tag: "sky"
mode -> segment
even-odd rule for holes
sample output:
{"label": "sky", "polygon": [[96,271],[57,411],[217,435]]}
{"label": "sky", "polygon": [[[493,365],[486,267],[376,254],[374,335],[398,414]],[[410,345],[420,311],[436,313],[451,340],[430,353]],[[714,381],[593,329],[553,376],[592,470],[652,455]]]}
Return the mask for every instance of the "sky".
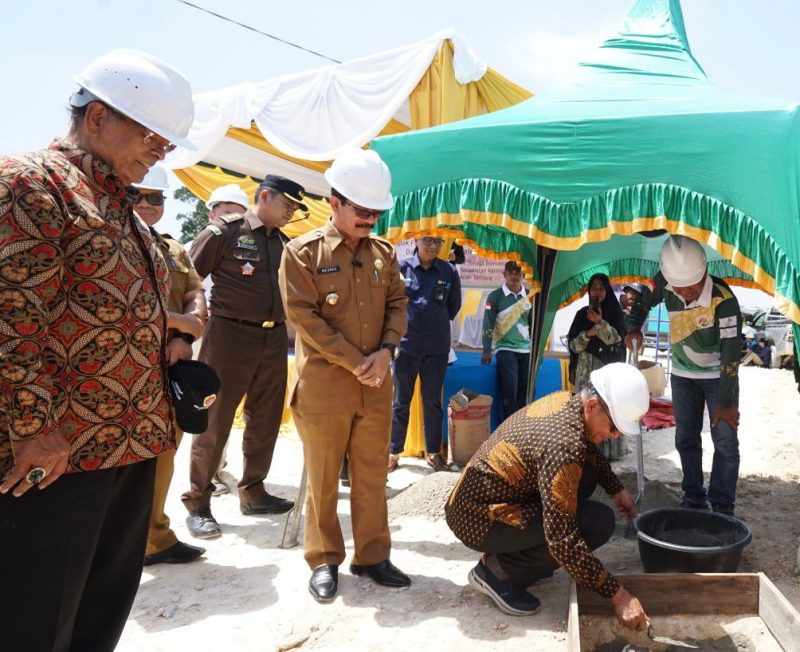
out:
{"label": "sky", "polygon": [[[184,71],[196,93],[330,65],[330,61],[222,20],[175,0],[31,0],[14,3],[5,11],[0,72],[5,101],[0,102],[0,145],[3,153],[15,153],[42,147],[67,131],[67,99],[76,86],[70,78],[95,57],[115,48],[136,48],[152,53]],[[632,0],[405,0],[401,3],[355,0],[321,1],[191,0],[194,4],[341,61],[415,42],[449,26],[459,31],[488,65],[515,82],[536,93],[565,81],[583,56],[617,31]],[[800,4],[795,0],[683,0],[682,7],[691,49],[713,83],[731,92],[785,99],[788,104],[800,101],[800,42],[795,33],[800,20]],[[182,206],[170,197],[160,229],[179,233],[174,216]]]}

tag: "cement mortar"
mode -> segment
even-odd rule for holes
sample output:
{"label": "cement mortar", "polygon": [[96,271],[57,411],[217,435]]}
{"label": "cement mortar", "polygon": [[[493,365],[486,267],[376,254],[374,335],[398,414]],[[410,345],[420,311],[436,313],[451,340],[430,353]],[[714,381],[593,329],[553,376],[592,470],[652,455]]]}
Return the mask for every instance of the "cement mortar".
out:
{"label": "cement mortar", "polygon": [[[759,616],[728,617],[704,616],[686,614],[651,618],[654,634],[696,644],[699,652],[784,652]],[[645,652],[676,652],[688,649],[651,641],[644,632],[632,632],[625,629],[612,617],[580,616],[581,649],[587,652]]]}

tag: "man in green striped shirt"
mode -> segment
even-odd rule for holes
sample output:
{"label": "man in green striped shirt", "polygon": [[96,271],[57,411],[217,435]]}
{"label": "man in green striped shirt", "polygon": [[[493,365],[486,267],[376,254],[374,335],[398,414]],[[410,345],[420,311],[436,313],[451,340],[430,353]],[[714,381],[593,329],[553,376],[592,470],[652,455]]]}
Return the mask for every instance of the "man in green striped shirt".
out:
{"label": "man in green striped shirt", "polygon": [[[714,511],[733,516],[739,465],[738,423],[738,373],[742,320],[738,301],[724,281],[708,274],[706,255],[701,245],[687,236],[670,236],[661,250],[661,270],[645,287],[631,308],[626,343],[630,349],[634,340],[642,341],[641,328],[651,308],[664,300],[669,315],[672,352],[671,390],[676,424],[675,439],[683,470],[683,507],[707,509],[709,501]],[[714,451],[710,480],[707,493],[703,481],[701,436],[704,409],[707,405]]]}
{"label": "man in green striped shirt", "polygon": [[504,416],[506,418],[526,405],[531,342],[530,336],[531,306],[522,283],[525,275],[519,265],[512,260],[505,264],[503,285],[489,294],[486,301],[483,326],[483,350],[481,364],[490,365],[493,347],[496,353],[499,380]]}

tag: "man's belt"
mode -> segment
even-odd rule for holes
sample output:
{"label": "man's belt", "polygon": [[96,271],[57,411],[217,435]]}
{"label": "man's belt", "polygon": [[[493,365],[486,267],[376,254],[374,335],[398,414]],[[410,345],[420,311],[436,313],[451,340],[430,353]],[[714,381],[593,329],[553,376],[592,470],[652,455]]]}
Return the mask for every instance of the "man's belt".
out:
{"label": "man's belt", "polygon": [[283,322],[267,321],[259,322],[242,319],[239,318],[216,315],[216,317],[230,321],[238,324],[270,330],[285,323]]}

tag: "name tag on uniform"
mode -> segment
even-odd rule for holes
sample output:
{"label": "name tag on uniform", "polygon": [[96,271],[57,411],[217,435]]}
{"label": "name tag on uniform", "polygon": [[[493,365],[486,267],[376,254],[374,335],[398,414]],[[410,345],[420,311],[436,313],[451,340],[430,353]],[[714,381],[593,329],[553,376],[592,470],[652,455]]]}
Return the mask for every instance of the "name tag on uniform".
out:
{"label": "name tag on uniform", "polygon": [[335,265],[333,266],[321,267],[316,271],[320,274],[326,274],[333,273],[341,271],[340,265]]}
{"label": "name tag on uniform", "polygon": [[254,240],[250,238],[240,238],[237,242],[237,248],[245,249],[250,250],[257,251],[258,247]]}

